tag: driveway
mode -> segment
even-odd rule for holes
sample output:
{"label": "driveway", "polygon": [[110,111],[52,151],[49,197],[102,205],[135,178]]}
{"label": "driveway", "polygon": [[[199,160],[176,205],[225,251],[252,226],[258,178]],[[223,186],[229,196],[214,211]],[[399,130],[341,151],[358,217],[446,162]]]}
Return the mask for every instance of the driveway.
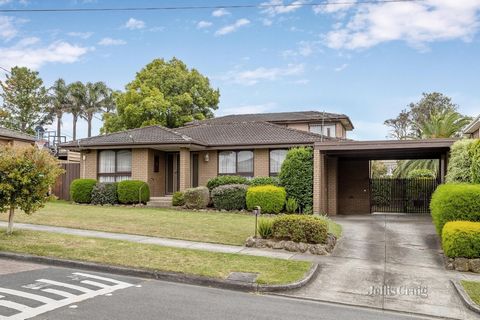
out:
{"label": "driveway", "polygon": [[392,310],[459,319],[478,319],[478,315],[473,314],[465,308],[451,284],[449,279],[475,279],[480,281],[480,276],[473,274],[448,271],[444,268],[441,246],[430,217],[387,215],[370,215],[366,216],[341,216],[333,218],[343,226],[344,234],[331,256],[315,258],[322,268],[319,275],[309,286],[287,293],[291,296]]}

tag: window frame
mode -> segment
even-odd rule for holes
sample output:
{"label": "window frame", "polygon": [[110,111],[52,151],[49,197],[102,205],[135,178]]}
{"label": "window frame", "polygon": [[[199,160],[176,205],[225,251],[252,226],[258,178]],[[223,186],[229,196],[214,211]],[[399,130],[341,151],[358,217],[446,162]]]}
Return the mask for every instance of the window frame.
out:
{"label": "window frame", "polygon": [[[239,150],[219,150],[217,153],[217,175],[220,176],[226,176],[230,175],[241,176],[249,178],[253,178],[254,177],[255,165],[255,154],[254,150],[250,149],[241,149]],[[223,152],[234,152],[235,154],[235,173],[220,173],[220,154]],[[243,151],[247,151],[252,153],[252,172],[238,172],[238,153],[241,152],[245,152]]]}
{"label": "window frame", "polygon": [[275,148],[273,149],[269,149],[268,155],[269,155],[268,159],[269,167],[269,176],[272,177],[277,177],[279,175],[280,171],[276,173],[272,173],[271,169],[271,153],[272,151],[283,150],[287,151],[287,154],[290,149],[288,148]]}
{"label": "window frame", "polygon": [[[132,174],[132,168],[131,169],[130,167],[130,171],[117,171],[118,165],[118,153],[122,151],[129,151],[131,155],[132,159],[133,158],[133,154],[132,149],[102,149],[97,152],[97,179],[99,182],[101,177],[114,177],[114,182],[118,182],[117,179],[119,177],[123,177],[128,176],[131,180]],[[101,153],[104,151],[113,151],[115,154],[115,172],[111,173],[101,173],[100,170],[101,166],[100,163],[100,159]],[[133,161],[131,161],[131,167],[132,167],[133,163]]]}

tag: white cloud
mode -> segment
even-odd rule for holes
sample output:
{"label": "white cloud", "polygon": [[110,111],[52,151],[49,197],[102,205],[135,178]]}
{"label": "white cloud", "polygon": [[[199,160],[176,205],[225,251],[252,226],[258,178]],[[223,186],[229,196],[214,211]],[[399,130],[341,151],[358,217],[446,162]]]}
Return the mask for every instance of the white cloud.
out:
{"label": "white cloud", "polygon": [[338,0],[329,0],[325,2],[327,4],[313,6],[312,8],[315,14],[331,13],[335,13],[345,11],[351,8],[356,5],[356,0],[351,0],[347,2],[341,3],[340,4]]}
{"label": "white cloud", "polygon": [[15,26],[15,18],[7,16],[0,16],[0,39],[9,40],[13,38],[17,35],[18,31]]}
{"label": "white cloud", "polygon": [[307,57],[311,55],[315,52],[318,42],[316,41],[300,41],[297,45],[299,46],[294,50],[286,50],[282,52],[282,58],[299,57],[297,56],[303,57]]}
{"label": "white cloud", "polygon": [[127,42],[121,39],[115,39],[107,37],[102,39],[98,42],[98,45],[105,46],[112,46],[125,45]]}
{"label": "white cloud", "polygon": [[293,12],[299,9],[304,4],[308,2],[307,0],[296,0],[292,2],[284,4],[284,0],[271,0],[267,2],[265,2],[260,4],[260,7],[264,7],[261,12],[267,15],[272,17],[280,14],[284,14]]}
{"label": "white cloud", "polygon": [[32,37],[30,38],[24,38],[11,47],[0,47],[0,55],[2,58],[2,65],[6,68],[10,68],[14,66],[25,66],[33,69],[37,69],[48,63],[73,63],[77,61],[90,50],[89,48],[71,44],[64,41],[57,41],[43,47],[40,43],[40,39]]}
{"label": "white cloud", "polygon": [[212,16],[217,17],[221,17],[226,15],[230,15],[231,13],[225,9],[224,8],[220,8],[216,10],[215,9],[212,13]]}
{"label": "white cloud", "polygon": [[272,81],[277,80],[284,77],[293,76],[297,76],[303,74],[305,69],[303,64],[290,64],[283,68],[269,68],[261,67],[251,70],[247,70],[243,71],[237,70],[230,71],[227,75],[222,78],[224,80],[243,85],[247,85],[247,86],[256,84],[261,81],[265,80]]}
{"label": "white cloud", "polygon": [[215,113],[216,116],[220,116],[234,114],[248,114],[263,113],[271,111],[275,109],[276,109],[276,103],[272,102],[267,102],[269,103],[261,104],[257,104],[243,105],[232,107],[224,108],[220,108],[218,112]]}
{"label": "white cloud", "polygon": [[262,24],[266,26],[270,26],[274,23],[273,22],[271,19],[265,18],[263,19],[262,20]]}
{"label": "white cloud", "polygon": [[294,84],[301,85],[305,85],[309,83],[311,81],[308,79],[301,79],[293,81]]}
{"label": "white cloud", "polygon": [[93,32],[70,32],[66,34],[73,37],[78,37],[82,39],[86,39],[90,38],[93,34]]}
{"label": "white cloud", "polygon": [[427,0],[419,2],[403,2],[361,5],[343,27],[332,30],[325,35],[325,44],[331,48],[338,49],[365,49],[388,41],[406,41],[409,45],[419,48],[423,48],[430,42],[458,39],[465,41],[470,41],[479,28],[479,22],[480,0]]}
{"label": "white cloud", "polygon": [[0,5],[3,5],[8,3],[12,1],[10,0],[0,0]]}
{"label": "white cloud", "polygon": [[247,25],[251,23],[250,22],[248,19],[243,18],[238,20],[233,24],[225,26],[215,32],[216,37],[217,36],[221,36],[237,31],[239,28]]}
{"label": "white cloud", "polygon": [[136,18],[130,18],[126,23],[124,26],[126,28],[132,30],[142,29],[145,28],[146,25],[144,21],[135,19]]}
{"label": "white cloud", "polygon": [[348,64],[345,63],[343,64],[342,65],[335,68],[334,71],[336,72],[340,72],[344,70],[348,67]]}
{"label": "white cloud", "polygon": [[211,27],[214,24],[211,22],[202,20],[197,23],[197,29],[202,29]]}

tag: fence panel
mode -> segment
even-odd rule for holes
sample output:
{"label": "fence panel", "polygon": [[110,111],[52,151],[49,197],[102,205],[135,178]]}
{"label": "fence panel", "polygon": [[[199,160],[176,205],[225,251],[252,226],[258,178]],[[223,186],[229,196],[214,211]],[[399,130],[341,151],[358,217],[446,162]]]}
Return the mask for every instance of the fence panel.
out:
{"label": "fence panel", "polygon": [[55,185],[52,191],[54,195],[60,199],[70,201],[70,195],[69,188],[72,181],[80,177],[80,163],[61,163],[61,168],[66,171],[57,178]]}

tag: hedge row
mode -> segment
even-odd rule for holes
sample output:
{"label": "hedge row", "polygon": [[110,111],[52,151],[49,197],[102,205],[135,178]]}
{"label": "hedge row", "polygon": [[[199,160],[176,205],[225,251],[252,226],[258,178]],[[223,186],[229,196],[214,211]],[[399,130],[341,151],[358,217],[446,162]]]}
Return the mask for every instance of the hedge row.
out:
{"label": "hedge row", "polygon": [[104,205],[105,204],[115,204],[117,203],[126,204],[145,203],[149,201],[150,197],[150,192],[148,184],[142,181],[134,180],[127,180],[116,183],[102,183],[98,182],[94,179],[75,179],[70,186],[70,192],[71,200],[77,203],[88,203]]}
{"label": "hedge row", "polygon": [[263,218],[259,220],[258,227],[258,231],[261,237],[265,239],[272,238],[278,240],[283,240],[317,244],[322,243],[326,243],[328,232],[328,223],[324,220],[315,216],[295,215],[284,215],[274,218]]}
{"label": "hedge row", "polygon": [[460,257],[469,258],[476,258],[480,257],[480,222],[462,221],[453,221],[445,224],[442,233],[442,245],[445,255],[452,258]]}

